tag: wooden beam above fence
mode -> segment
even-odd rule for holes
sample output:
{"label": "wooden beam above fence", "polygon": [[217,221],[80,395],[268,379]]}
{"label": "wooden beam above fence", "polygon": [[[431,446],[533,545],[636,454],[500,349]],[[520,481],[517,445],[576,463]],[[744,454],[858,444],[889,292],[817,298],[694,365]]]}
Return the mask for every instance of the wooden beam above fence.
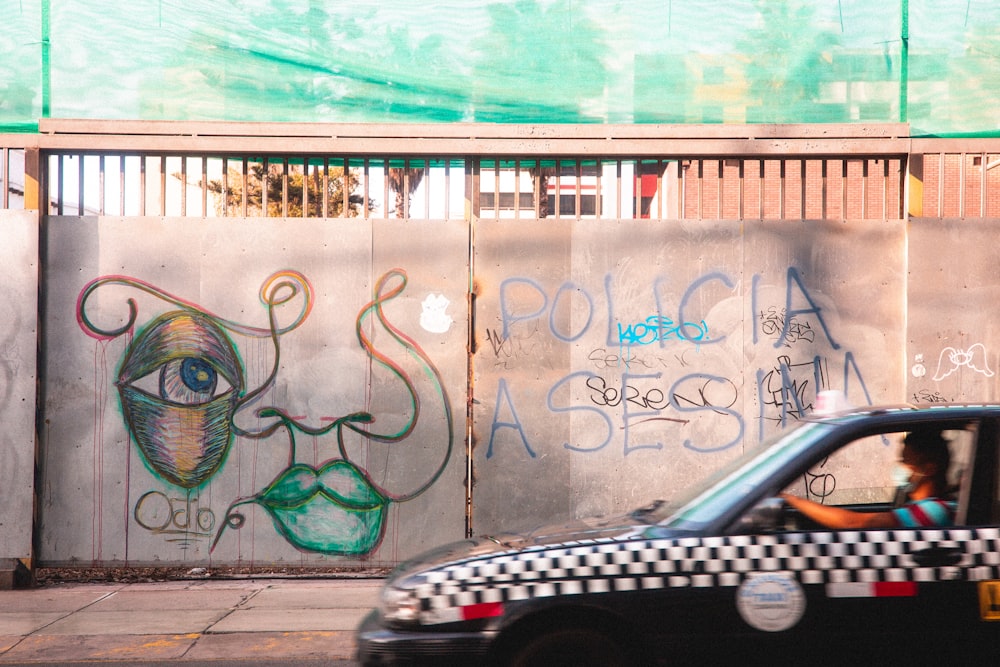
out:
{"label": "wooden beam above fence", "polygon": [[907,124],[673,125],[530,125],[461,123],[435,124],[340,124],[131,121],[44,119],[39,122],[38,146],[44,150],[82,152],[145,152],[220,154],[230,155],[274,153],[308,155],[344,154],[432,156],[585,156],[604,157],[682,156],[686,157],[789,156],[872,156],[905,155],[910,148]]}

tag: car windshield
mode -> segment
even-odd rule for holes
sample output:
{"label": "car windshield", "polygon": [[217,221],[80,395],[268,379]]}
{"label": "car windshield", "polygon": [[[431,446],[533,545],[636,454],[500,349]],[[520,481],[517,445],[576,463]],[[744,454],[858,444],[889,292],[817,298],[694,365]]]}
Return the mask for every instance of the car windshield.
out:
{"label": "car windshield", "polygon": [[665,528],[681,530],[693,530],[703,527],[722,514],[730,507],[780,471],[810,447],[819,438],[833,427],[829,422],[804,422],[795,428],[785,431],[762,442],[760,446],[752,449],[693,486],[679,496],[677,500],[668,504],[662,503],[635,512],[634,516],[650,524],[655,523]]}

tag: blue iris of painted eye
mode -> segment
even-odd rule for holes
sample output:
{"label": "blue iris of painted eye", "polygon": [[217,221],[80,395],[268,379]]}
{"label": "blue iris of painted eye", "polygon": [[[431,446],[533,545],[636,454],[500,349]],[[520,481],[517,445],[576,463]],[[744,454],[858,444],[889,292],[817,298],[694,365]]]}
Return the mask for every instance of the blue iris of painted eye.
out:
{"label": "blue iris of painted eye", "polygon": [[211,393],[217,381],[217,372],[208,364],[204,360],[195,358],[182,359],[180,375],[185,386],[194,391],[200,393]]}
{"label": "blue iris of painted eye", "polygon": [[[184,405],[196,405],[210,401],[219,393],[229,390],[231,386],[224,380],[220,380],[220,374],[208,360],[197,357],[186,357],[172,360],[163,364],[158,375],[159,395],[165,400]],[[140,383],[135,384],[141,388]]]}

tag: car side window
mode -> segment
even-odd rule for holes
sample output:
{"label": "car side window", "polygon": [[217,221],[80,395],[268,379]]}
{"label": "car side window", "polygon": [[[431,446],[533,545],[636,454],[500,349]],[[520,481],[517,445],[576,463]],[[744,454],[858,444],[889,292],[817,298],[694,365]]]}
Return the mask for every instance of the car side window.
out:
{"label": "car side window", "polygon": [[984,423],[977,445],[971,450],[967,470],[963,478],[963,486],[960,491],[958,519],[968,525],[1000,525],[1000,460],[1000,428],[996,423],[989,421]]}
{"label": "car side window", "polygon": [[[851,441],[821,461],[817,461],[784,489],[784,493],[826,505],[864,512],[886,512],[902,504],[906,498],[900,487],[907,482],[905,472],[900,478],[900,459],[903,440],[908,431],[882,433]],[[951,459],[948,474],[948,488],[942,499],[959,502],[958,522],[963,524],[968,500],[977,430],[973,426],[943,430],[942,434],[947,441]],[[789,527],[797,529],[816,527],[802,516]]]}
{"label": "car side window", "polygon": [[874,506],[886,506],[892,503],[896,488],[892,478],[892,470],[898,455],[898,444],[903,434],[886,433],[851,441],[827,457],[817,462],[785,488],[784,492],[828,505],[857,507]]}

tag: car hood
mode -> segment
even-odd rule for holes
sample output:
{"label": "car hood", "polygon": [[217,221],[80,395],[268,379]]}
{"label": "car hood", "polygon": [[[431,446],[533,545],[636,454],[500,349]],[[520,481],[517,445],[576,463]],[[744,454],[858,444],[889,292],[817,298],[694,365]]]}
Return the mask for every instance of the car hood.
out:
{"label": "car hood", "polygon": [[[545,525],[526,531],[484,536],[441,545],[399,565],[390,577],[390,582],[443,566],[481,558],[496,554],[596,540],[625,540],[644,536],[652,526],[641,519],[650,508],[644,508],[628,514],[580,519],[569,522]],[[655,538],[668,538],[672,536],[672,532],[656,527]]]}

